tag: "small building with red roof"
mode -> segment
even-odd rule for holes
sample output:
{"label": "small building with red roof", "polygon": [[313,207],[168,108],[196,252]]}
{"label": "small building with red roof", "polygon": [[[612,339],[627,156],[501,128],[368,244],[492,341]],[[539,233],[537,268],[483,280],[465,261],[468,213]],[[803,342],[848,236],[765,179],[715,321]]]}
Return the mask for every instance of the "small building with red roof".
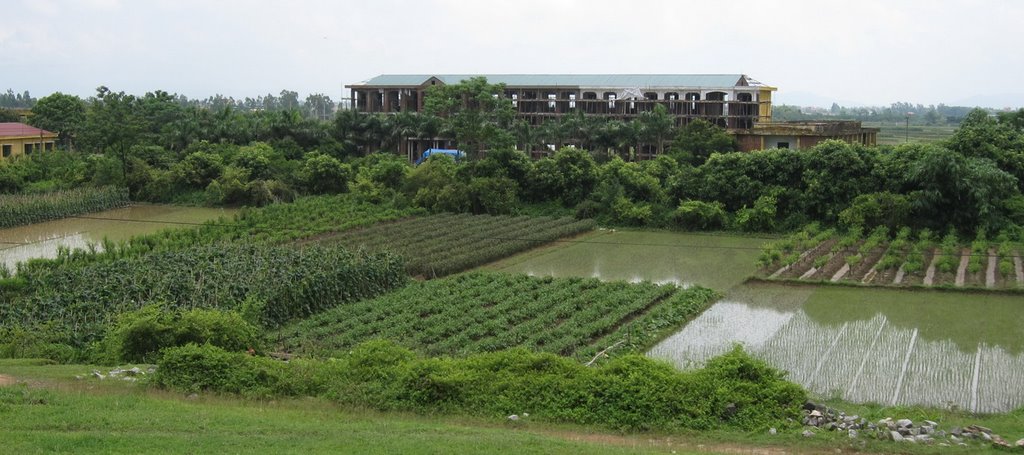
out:
{"label": "small building with red roof", "polygon": [[23,123],[11,122],[0,122],[0,159],[9,159],[21,155],[30,155],[36,152],[53,151],[59,134],[31,126]]}

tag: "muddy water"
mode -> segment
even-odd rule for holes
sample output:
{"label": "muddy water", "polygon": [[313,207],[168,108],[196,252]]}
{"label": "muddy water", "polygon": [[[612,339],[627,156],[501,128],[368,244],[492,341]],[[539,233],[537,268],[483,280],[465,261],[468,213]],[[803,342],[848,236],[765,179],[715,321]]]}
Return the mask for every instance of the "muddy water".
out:
{"label": "muddy water", "polygon": [[927,405],[981,412],[1006,412],[1024,405],[1024,296],[826,287],[794,287],[764,284],[738,285],[721,301],[650,351],[649,356],[665,359],[683,368],[698,365],[738,343],[774,366],[789,372],[790,378],[818,395],[860,402],[874,402],[887,405]]}
{"label": "muddy water", "polygon": [[1024,406],[1024,296],[955,292],[774,285],[770,284],[741,284],[754,270],[762,239],[657,232],[599,231],[575,240],[521,254],[487,266],[492,269],[538,275],[599,277],[603,279],[700,284],[726,293],[723,298],[681,330],[652,349],[649,354],[685,368],[698,365],[738,343],[776,367],[789,372],[789,377],[818,395],[885,404],[938,406],[983,412],[1001,412]]}
{"label": "muddy water", "polygon": [[160,205],[138,205],[129,207],[94,213],[77,218],[70,218],[0,230],[0,262],[12,270],[17,262],[32,258],[51,258],[56,256],[58,248],[86,248],[91,244],[98,244],[105,237],[113,241],[124,240],[136,235],[152,233],[167,228],[187,226],[223,216],[230,217],[236,210]]}
{"label": "muddy water", "polygon": [[730,236],[640,231],[605,230],[592,233],[566,242],[520,254],[486,266],[488,269],[545,276],[573,276],[594,277],[606,280],[649,281],[687,286],[696,284],[724,291],[742,282],[755,271],[755,261],[765,239]]}

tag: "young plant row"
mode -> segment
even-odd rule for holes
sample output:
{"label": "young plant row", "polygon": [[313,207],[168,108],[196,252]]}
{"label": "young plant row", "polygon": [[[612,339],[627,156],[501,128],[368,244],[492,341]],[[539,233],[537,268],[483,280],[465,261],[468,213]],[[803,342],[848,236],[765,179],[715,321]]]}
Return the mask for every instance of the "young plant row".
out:
{"label": "young plant row", "polygon": [[51,262],[63,263],[69,262],[86,263],[139,256],[152,252],[163,252],[176,251],[200,245],[222,242],[236,242],[266,244],[281,244],[296,240],[372,224],[381,221],[398,219],[423,213],[421,209],[401,208],[364,202],[349,194],[305,197],[288,204],[275,204],[255,209],[245,208],[231,219],[223,218],[205,223],[197,228],[171,229],[148,235],[138,236],[123,242],[105,242],[101,252],[78,250],[62,252],[57,259],[19,265],[18,275],[34,273],[34,269],[46,269]]}
{"label": "young plant row", "polygon": [[[851,229],[841,235],[834,235],[830,238],[813,237],[816,243],[832,246],[828,251],[808,245],[809,232],[815,232],[813,226],[784,239],[765,246],[759,262],[765,276],[790,266],[804,269],[792,271],[782,278],[788,278],[808,276],[812,279],[828,279],[859,282],[878,285],[970,286],[996,288],[1024,287],[1018,276],[1021,258],[1024,253],[1024,235],[1016,231],[1002,231],[994,238],[989,238],[984,231],[979,231],[972,240],[962,238],[952,229],[940,237],[928,229],[915,232],[905,227],[891,234],[886,227],[878,227],[865,237],[861,229]],[[829,273],[845,262],[849,266],[851,274],[837,278],[829,274],[799,274],[807,268],[823,268],[832,263]],[[808,254],[815,257],[796,265],[794,258]]]}
{"label": "young plant row", "polygon": [[387,253],[352,253],[342,248],[326,246],[296,247],[223,243],[85,264],[55,264],[37,273],[15,277],[0,294],[0,345],[7,335],[19,330],[32,330],[47,334],[52,342],[81,347],[101,337],[108,325],[117,315],[153,303],[162,303],[166,309],[214,308],[241,311],[250,321],[270,327],[313,314],[334,306],[374,296],[405,284],[408,279],[400,259]]}
{"label": "young plant row", "polygon": [[429,355],[458,355],[519,347],[565,355],[591,355],[622,340],[629,345],[622,352],[649,347],[668,328],[675,328],[702,310],[718,296],[713,291],[697,287],[683,290],[674,286],[647,283],[605,282],[590,278],[545,278],[477,271],[441,279],[414,283],[398,291],[365,301],[340,306],[280,330],[274,336],[282,349],[305,354],[326,355],[347,350],[366,340],[384,338]]}
{"label": "young plant row", "polygon": [[127,189],[122,187],[85,187],[76,189],[34,194],[0,194],[0,228],[5,228],[35,223],[126,206],[129,202]]}
{"label": "young plant row", "polygon": [[558,239],[591,230],[594,226],[593,221],[568,218],[513,216],[465,215],[441,214],[426,217],[405,219],[340,233],[320,240],[329,243],[339,243],[353,249],[364,249],[370,251],[390,251],[403,256],[410,274],[431,277],[444,276],[493,261]]}

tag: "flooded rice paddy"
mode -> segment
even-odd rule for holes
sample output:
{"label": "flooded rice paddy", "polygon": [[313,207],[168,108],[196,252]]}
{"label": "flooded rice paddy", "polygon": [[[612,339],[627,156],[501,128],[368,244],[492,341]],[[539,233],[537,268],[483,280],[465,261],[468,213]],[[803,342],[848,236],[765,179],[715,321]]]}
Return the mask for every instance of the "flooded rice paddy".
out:
{"label": "flooded rice paddy", "polygon": [[696,283],[722,292],[742,282],[756,271],[755,262],[765,238],[663,232],[604,230],[511,257],[487,266],[487,268],[506,272],[558,277],[571,276],[594,277],[604,280],[649,281],[660,283],[673,283],[685,287]]}
{"label": "flooded rice paddy", "polygon": [[234,209],[222,209],[160,205],[138,205],[89,214],[78,217],[64,219],[0,230],[0,263],[13,270],[16,263],[33,258],[56,258],[58,248],[86,248],[91,244],[98,244],[105,238],[113,241],[128,240],[131,236],[153,233],[166,228],[187,226],[193,223],[199,223],[223,216],[228,217],[235,213]]}
{"label": "flooded rice paddy", "polygon": [[738,344],[774,366],[788,372],[790,378],[819,396],[888,405],[926,405],[980,412],[1004,412],[1024,406],[1024,295],[975,292],[875,289],[831,286],[799,286],[763,283],[742,284],[753,271],[761,240],[741,237],[629,231],[604,231],[516,256],[488,266],[493,269],[539,275],[596,277],[612,280],[671,282],[683,285],[699,284],[722,291],[726,296],[679,331],[652,348],[648,355],[669,361],[681,368],[695,367]]}

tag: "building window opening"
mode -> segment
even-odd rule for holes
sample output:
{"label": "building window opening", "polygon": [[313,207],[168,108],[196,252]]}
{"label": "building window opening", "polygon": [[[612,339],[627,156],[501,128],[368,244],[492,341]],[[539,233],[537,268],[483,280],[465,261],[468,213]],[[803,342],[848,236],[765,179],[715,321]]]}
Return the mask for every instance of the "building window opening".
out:
{"label": "building window opening", "polygon": [[8,157],[11,155],[13,146],[10,144],[6,144],[2,145],[2,156],[4,157]]}
{"label": "building window opening", "polygon": [[54,147],[54,143],[52,142],[48,142],[44,144],[44,150],[48,152],[52,151]]}
{"label": "building window opening", "polygon": [[778,142],[776,148],[781,149],[788,149],[791,147],[790,146],[789,142]]}

